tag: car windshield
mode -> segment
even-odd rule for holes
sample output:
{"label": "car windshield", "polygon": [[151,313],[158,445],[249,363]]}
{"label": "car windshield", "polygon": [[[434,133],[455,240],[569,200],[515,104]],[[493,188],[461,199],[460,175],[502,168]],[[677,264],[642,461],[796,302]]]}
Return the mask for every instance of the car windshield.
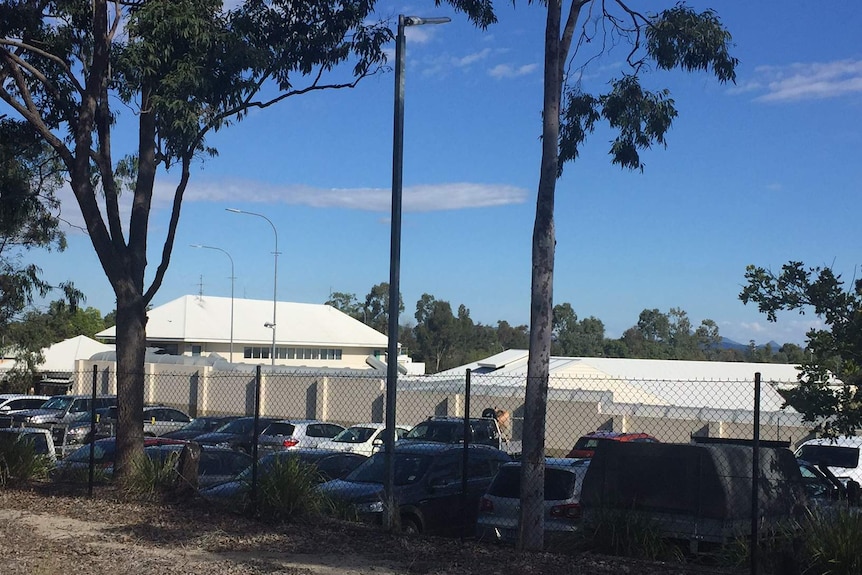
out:
{"label": "car windshield", "polygon": [[69,397],[54,397],[44,403],[41,407],[41,409],[62,410],[66,410],[73,400],[73,398]]}
{"label": "car windshield", "polygon": [[605,438],[589,437],[582,437],[575,443],[575,449],[584,450],[595,450],[600,443],[604,441],[609,441]]}
{"label": "car windshield", "polygon": [[815,464],[824,465],[831,467],[856,468],[859,463],[859,448],[834,445],[812,444],[800,446],[796,453],[796,457]]}
{"label": "car windshield", "polygon": [[227,423],[216,430],[217,433],[240,434],[245,434],[252,431],[254,424],[254,419],[239,419]]}
{"label": "car windshield", "polygon": [[[415,483],[423,477],[431,464],[432,458],[428,455],[399,453],[394,455],[394,485],[406,485]],[[372,457],[364,462],[347,476],[345,480],[363,483],[384,483],[385,473],[385,454],[381,453]]]}
{"label": "car windshield", "polygon": [[355,426],[344,430],[335,436],[332,441],[336,442],[353,443],[364,443],[371,439],[378,430],[374,428]]}

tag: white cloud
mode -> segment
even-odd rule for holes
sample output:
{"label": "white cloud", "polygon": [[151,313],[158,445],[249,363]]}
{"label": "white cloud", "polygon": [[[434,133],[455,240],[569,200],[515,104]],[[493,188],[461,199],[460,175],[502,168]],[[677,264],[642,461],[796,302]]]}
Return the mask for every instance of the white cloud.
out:
{"label": "white cloud", "polygon": [[[275,186],[249,182],[238,181],[222,182],[191,183],[185,195],[186,201],[228,202],[240,197],[249,202],[293,204],[324,208],[338,208],[385,212],[390,210],[391,192],[389,188],[333,188],[325,189],[302,185]],[[402,198],[404,212],[423,212],[488,207],[523,203],[528,195],[527,190],[508,185],[465,183],[448,183],[436,185],[431,184],[404,187]]]}
{"label": "white cloud", "polygon": [[862,94],[862,60],[847,59],[832,62],[810,63],[795,63],[788,66],[762,66],[755,69],[755,77],[734,89],[732,93],[755,92],[762,93],[755,100],[765,102],[783,102],[834,98],[854,94]]}
{"label": "white cloud", "polygon": [[455,58],[452,60],[452,64],[457,67],[464,67],[484,59],[491,53],[491,48],[486,48],[480,51],[459,58]]}
{"label": "white cloud", "polygon": [[536,64],[529,64],[516,67],[509,64],[500,64],[488,70],[489,75],[495,78],[512,78],[526,75],[531,73],[539,66]]}

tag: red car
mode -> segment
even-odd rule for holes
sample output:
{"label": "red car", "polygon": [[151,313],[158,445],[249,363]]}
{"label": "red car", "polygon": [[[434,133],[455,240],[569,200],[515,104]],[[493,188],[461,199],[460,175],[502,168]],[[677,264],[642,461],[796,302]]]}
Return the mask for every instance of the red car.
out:
{"label": "red car", "polygon": [[572,450],[568,453],[567,458],[588,458],[592,457],[597,446],[602,442],[609,441],[632,442],[659,442],[659,440],[652,436],[645,433],[629,433],[606,431],[596,431],[585,435],[578,439]]}

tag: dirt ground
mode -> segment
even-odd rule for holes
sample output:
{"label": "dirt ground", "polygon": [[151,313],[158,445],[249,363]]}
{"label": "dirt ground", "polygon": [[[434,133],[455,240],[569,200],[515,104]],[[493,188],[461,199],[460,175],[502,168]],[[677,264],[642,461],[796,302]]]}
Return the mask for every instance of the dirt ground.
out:
{"label": "dirt ground", "polygon": [[366,526],[334,521],[312,524],[265,525],[197,503],[166,505],[120,502],[110,491],[98,492],[92,499],[83,494],[47,492],[43,489],[0,490],[0,572],[4,575],[35,575],[65,573],[122,573],[127,570],[137,575],[205,574],[232,575],[282,574],[287,575],[469,575],[563,573],[586,575],[624,574],[649,575],[701,575],[717,571],[678,565],[624,560],[593,555],[520,554],[508,547],[421,536],[392,536]]}

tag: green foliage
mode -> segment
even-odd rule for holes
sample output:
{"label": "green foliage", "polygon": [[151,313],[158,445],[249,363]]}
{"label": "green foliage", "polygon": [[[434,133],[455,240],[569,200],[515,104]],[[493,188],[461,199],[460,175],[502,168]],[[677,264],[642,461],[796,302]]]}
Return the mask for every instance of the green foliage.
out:
{"label": "green foliage", "polygon": [[[657,68],[667,70],[678,68],[687,71],[709,71],[722,83],[735,82],[735,69],[739,61],[729,55],[732,37],[713,10],[698,13],[686,6],[680,5],[647,18],[635,12],[629,12],[626,19],[632,21],[633,29],[625,28],[603,8],[603,15],[621,35],[633,34],[636,39],[628,60],[633,71],[611,81],[611,91],[598,95],[585,93],[579,84],[566,88],[560,117],[558,175],[562,174],[564,163],[577,159],[580,148],[599,120],[604,119],[617,134],[610,146],[611,162],[623,168],[644,170],[639,151],[651,148],[653,144],[666,145],[665,137],[678,113],[668,90],[650,91],[643,88],[640,81],[641,72],[649,62],[654,62]],[[640,33],[646,34],[646,43],[640,43]]]}
{"label": "green foliage", "polygon": [[179,458],[179,452],[171,452],[165,459],[153,458],[143,455],[132,460],[131,469],[119,479],[119,484],[124,495],[129,498],[150,501],[160,500],[175,488],[178,475],[176,469]]}
{"label": "green foliage", "polygon": [[678,547],[660,536],[660,532],[650,518],[641,513],[607,511],[600,516],[588,528],[584,528],[580,534],[579,547],[600,553],[653,560],[674,561],[683,561],[683,555]]}
{"label": "green foliage", "polygon": [[33,481],[46,479],[53,466],[52,460],[46,455],[37,453],[32,441],[21,440],[17,434],[3,433],[0,437],[0,487],[13,487],[23,485]]}
{"label": "green foliage", "polygon": [[53,287],[41,277],[41,270],[34,265],[23,263],[23,253],[33,249],[64,250],[66,246],[65,234],[59,229],[59,203],[53,195],[61,183],[58,158],[39,139],[35,131],[25,123],[0,118],[0,328],[5,327],[9,321],[31,304],[35,295],[45,296]]}
{"label": "green foliage", "polygon": [[756,303],[760,312],[765,313],[769,321],[777,321],[777,311],[811,311],[826,324],[828,329],[812,328],[807,334],[806,355],[801,363],[799,385],[786,395],[787,403],[804,414],[805,420],[816,423],[826,433],[852,434],[862,426],[862,332],[862,280],[856,280],[852,289],[845,289],[843,282],[830,268],[805,268],[801,262],[790,262],[783,266],[780,274],[775,274],[769,270],[753,266],[747,266],[745,276],[747,283],[738,297],[745,303]]}
{"label": "green foliage", "polygon": [[314,518],[334,509],[329,499],[316,488],[320,482],[320,475],[316,466],[307,464],[295,457],[277,458],[273,464],[259,480],[257,509],[261,519],[279,523]]}
{"label": "green foliage", "polygon": [[[772,526],[763,532],[757,546],[758,562],[761,572],[767,575],[783,575],[787,573],[800,573],[806,575],[855,575],[862,572],[862,556],[858,551],[859,542],[862,538],[862,514],[852,508],[830,509],[811,511],[799,520]],[[725,565],[738,568],[751,564],[751,540],[748,536],[738,538],[724,547],[720,555],[720,562]]]}
{"label": "green foliage", "polygon": [[573,357],[599,357],[603,355],[604,339],[604,324],[598,319],[592,316],[583,320],[578,321],[578,317],[569,303],[565,303],[554,306],[552,326],[554,330],[552,348],[552,354]]}

